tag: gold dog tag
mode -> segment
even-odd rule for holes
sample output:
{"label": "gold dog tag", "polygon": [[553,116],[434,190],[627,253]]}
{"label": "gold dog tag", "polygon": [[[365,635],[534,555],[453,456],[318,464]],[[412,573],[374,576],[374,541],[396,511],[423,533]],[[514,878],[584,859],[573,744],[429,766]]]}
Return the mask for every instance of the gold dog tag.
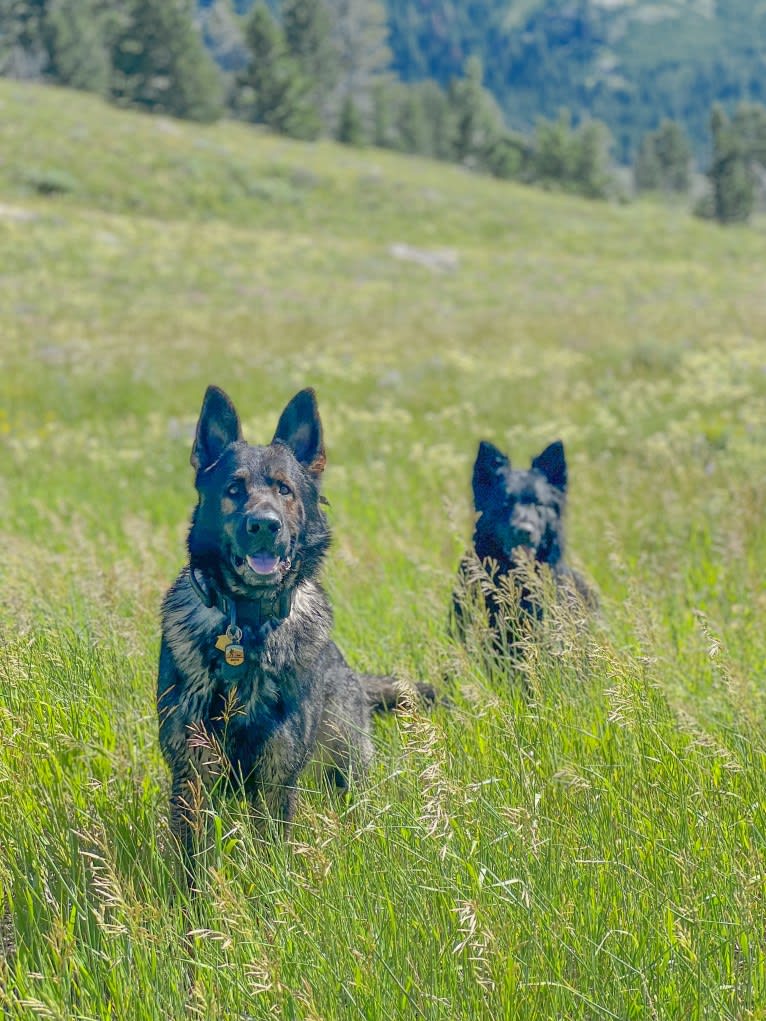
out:
{"label": "gold dog tag", "polygon": [[226,634],[222,634],[217,637],[215,644],[215,648],[220,651],[224,651],[231,642],[231,638]]}
{"label": "gold dog tag", "polygon": [[232,643],[227,645],[224,652],[226,663],[230,666],[239,666],[244,662],[245,656],[243,645]]}

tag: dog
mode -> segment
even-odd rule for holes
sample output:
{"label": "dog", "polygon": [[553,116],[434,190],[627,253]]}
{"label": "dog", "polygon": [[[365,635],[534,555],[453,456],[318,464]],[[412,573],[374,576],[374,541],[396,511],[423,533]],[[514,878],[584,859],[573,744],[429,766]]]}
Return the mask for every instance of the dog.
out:
{"label": "dog", "polygon": [[284,829],[295,818],[298,776],[319,752],[334,786],[345,791],[353,779],[363,777],[373,760],[370,712],[401,706],[402,694],[393,678],[355,674],[330,638],[333,612],[317,577],[331,540],[320,483],[326,462],[322,428],[313,389],[302,390],[286,405],[269,446],[251,446],[244,440],[238,414],[228,395],[213,385],[205,393],[191,455],[198,498],[188,535],[189,561],[163,599],[157,698],[161,750],[171,771],[170,824],[182,850],[188,875],[193,874],[194,843],[214,787],[243,790],[257,820],[273,819]]}
{"label": "dog", "polygon": [[465,640],[468,604],[474,601],[485,608],[494,650],[505,657],[518,658],[531,629],[544,616],[539,581],[544,567],[551,572],[557,599],[595,610],[597,595],[580,574],[566,565],[564,559],[564,522],[568,477],[564,445],[557,439],[532,460],[529,470],[513,469],[509,458],[490,442],[480,442],[473,470],[472,484],[475,509],[477,516],[473,538],[473,555],[466,556],[460,564],[458,583],[453,595],[452,632]]}

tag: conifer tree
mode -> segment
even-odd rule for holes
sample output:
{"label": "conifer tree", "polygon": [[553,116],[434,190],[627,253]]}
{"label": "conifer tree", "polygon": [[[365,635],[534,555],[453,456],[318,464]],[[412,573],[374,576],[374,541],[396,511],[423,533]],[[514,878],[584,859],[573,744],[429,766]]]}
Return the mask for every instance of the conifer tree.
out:
{"label": "conifer tree", "polygon": [[248,53],[248,65],[238,77],[240,92],[238,100],[241,112],[250,120],[257,123],[265,123],[270,111],[278,107],[284,92],[284,84],[278,72],[281,62],[286,59],[284,36],[266,4],[259,2],[253,8],[246,25],[245,42]]}
{"label": "conifer tree", "polygon": [[332,26],[329,12],[323,0],[284,0],[282,11],[282,20],[287,50],[310,86],[311,97],[318,112],[325,113],[328,97],[337,80],[338,75],[337,56],[331,35]]}
{"label": "conifer tree", "polygon": [[640,192],[660,190],[662,182],[662,173],[656,149],[654,132],[650,132],[643,137],[640,143],[633,170],[634,182],[635,189]]}
{"label": "conifer tree", "polygon": [[690,170],[692,155],[688,139],[682,128],[673,121],[665,119],[658,129],[645,135],[641,142],[634,170],[634,179],[637,190],[656,190],[661,189],[668,192],[684,193],[688,191],[691,183]]}
{"label": "conifer tree", "polygon": [[762,167],[766,167],[766,107],[757,103],[742,103],[737,108],[732,119],[732,128],[736,132],[747,158],[759,163]]}
{"label": "conifer tree", "polygon": [[527,179],[527,170],[533,162],[534,153],[532,147],[524,137],[512,132],[507,131],[499,135],[486,151],[485,160],[486,169],[494,176],[503,179]]}
{"label": "conifer tree", "polygon": [[430,152],[436,159],[449,160],[454,159],[456,126],[455,117],[448,97],[436,81],[426,80],[417,85],[424,116],[430,136]]}
{"label": "conifer tree", "polygon": [[354,146],[361,146],[365,143],[364,129],[360,113],[352,96],[348,94],[343,101],[337,133],[337,140],[342,143]]}
{"label": "conifer tree", "polygon": [[569,112],[563,109],[556,121],[541,120],[538,124],[535,140],[536,144],[535,166],[534,171],[537,180],[562,183],[569,181],[573,178],[576,155]]}
{"label": "conifer tree", "polygon": [[479,167],[484,166],[486,152],[492,148],[503,131],[502,116],[494,100],[483,85],[483,65],[478,57],[472,56],[466,61],[463,78],[451,82],[450,98],[455,120],[455,136],[454,148],[455,158],[460,162],[467,161]]}
{"label": "conifer tree", "polygon": [[360,118],[369,114],[372,106],[372,96],[375,84],[386,78],[391,56],[388,44],[388,26],[386,8],[382,0],[327,0],[332,23],[332,36],[336,55],[338,75],[335,96],[335,107],[346,106],[346,97],[352,96]]}
{"label": "conifer tree", "polygon": [[404,86],[404,92],[397,119],[399,146],[405,152],[426,155],[431,155],[431,148],[429,134],[429,126],[426,120],[420,94],[416,86]]}
{"label": "conifer tree", "polygon": [[713,148],[712,164],[708,175],[711,182],[714,216],[722,223],[746,222],[750,217],[754,202],[754,184],[752,174],[741,139],[720,106],[716,104],[711,112],[711,128]]}
{"label": "conifer tree", "polygon": [[192,19],[192,8],[189,0],[128,0],[125,21],[116,38],[113,51],[113,93],[117,101],[178,117],[202,121],[215,120],[222,112],[222,83],[220,74],[205,50]]}
{"label": "conifer tree", "polygon": [[107,22],[106,9],[110,0],[0,0],[0,73],[23,78],[46,78],[57,83],[100,93],[106,92],[109,84],[110,63],[105,30]]}
{"label": "conifer tree", "polygon": [[691,181],[690,174],[690,167],[692,156],[690,144],[685,133],[678,123],[665,119],[655,134],[654,145],[661,172],[662,186],[669,192],[686,193],[689,189]]}
{"label": "conifer tree", "polygon": [[46,0],[0,0],[0,74],[7,75],[18,78],[39,78],[48,63],[48,58],[43,35],[43,25],[46,7]]}
{"label": "conifer tree", "polygon": [[589,198],[603,198],[607,195],[610,180],[609,167],[609,153],[612,142],[609,132],[605,125],[595,120],[587,120],[580,125],[574,134],[572,144],[571,186],[579,193]]}
{"label": "conifer tree", "polygon": [[47,73],[61,84],[104,95],[109,89],[111,64],[107,48],[104,13],[97,0],[49,0],[43,24],[43,35],[49,58]]}
{"label": "conifer tree", "polygon": [[394,89],[390,82],[382,81],[374,86],[372,92],[372,139],[374,145],[383,148],[393,148],[395,140],[394,115]]}
{"label": "conifer tree", "polygon": [[267,125],[277,131],[295,138],[312,139],[318,136],[320,128],[319,114],[311,95],[311,86],[287,51],[284,34],[264,3],[260,0],[254,7],[246,27],[246,42],[250,55],[249,65],[239,78],[240,94],[239,105],[242,112],[249,120]]}

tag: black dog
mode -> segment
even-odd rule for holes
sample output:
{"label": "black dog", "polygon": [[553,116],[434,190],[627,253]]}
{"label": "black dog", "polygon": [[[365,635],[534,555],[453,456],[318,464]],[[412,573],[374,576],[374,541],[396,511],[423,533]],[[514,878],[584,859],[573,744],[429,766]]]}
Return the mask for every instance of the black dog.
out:
{"label": "black dog", "polygon": [[249,446],[243,439],[238,413],[224,391],[209,386],[204,398],[191,457],[199,497],[188,537],[189,563],[166,595],[163,606],[158,692],[161,749],[172,772],[171,827],[181,843],[190,872],[194,841],[210,791],[215,785],[240,786],[259,817],[289,823],[295,814],[297,777],[319,749],[334,784],[344,789],[352,776],[363,776],[373,756],[370,728],[370,710],[393,708],[400,700],[394,680],[354,673],[329,637],[333,616],[327,599],[316,578],[331,539],[319,486],[326,459],[314,391],[302,390],[285,407],[270,446]]}
{"label": "black dog", "polygon": [[579,574],[565,565],[563,517],[566,502],[567,470],[563,444],[556,440],[533,460],[529,470],[513,469],[507,456],[489,442],[481,442],[473,470],[474,507],[478,514],[473,539],[475,557],[465,557],[459,570],[459,583],[453,598],[454,623],[459,636],[465,636],[466,601],[478,601],[485,606],[496,652],[513,657],[518,654],[531,623],[542,618],[541,586],[530,583],[543,564],[550,570],[558,595],[594,608],[596,601],[595,594]]}

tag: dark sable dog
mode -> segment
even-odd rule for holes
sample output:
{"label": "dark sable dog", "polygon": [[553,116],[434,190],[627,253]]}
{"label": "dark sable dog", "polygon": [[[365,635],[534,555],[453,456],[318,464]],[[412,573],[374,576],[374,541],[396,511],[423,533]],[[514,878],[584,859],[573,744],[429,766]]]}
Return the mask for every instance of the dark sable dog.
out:
{"label": "dark sable dog", "polygon": [[529,470],[513,469],[507,456],[490,443],[481,441],[473,471],[474,508],[478,513],[473,539],[475,557],[466,557],[461,564],[458,585],[452,602],[457,633],[464,635],[465,597],[484,602],[497,651],[514,656],[532,622],[542,617],[542,603],[533,577],[543,565],[550,569],[558,596],[591,608],[596,606],[596,595],[579,574],[565,565],[563,518],[566,500],[567,470],[563,444],[556,440],[533,460]]}
{"label": "dark sable dog", "polygon": [[370,711],[396,706],[398,697],[394,680],[353,673],[329,636],[332,620],[330,605],[316,578],[331,539],[319,487],[325,459],[321,425],[313,390],[302,390],[285,407],[270,446],[251,446],[243,440],[239,417],[228,396],[215,386],[207,388],[191,455],[199,495],[188,537],[189,563],[166,595],[163,605],[158,692],[161,749],[172,772],[171,827],[181,843],[189,869],[196,831],[211,788],[220,785],[241,787],[259,816],[289,823],[295,812],[297,778],[319,747],[333,783],[344,789],[352,776],[362,774],[371,762]]}

